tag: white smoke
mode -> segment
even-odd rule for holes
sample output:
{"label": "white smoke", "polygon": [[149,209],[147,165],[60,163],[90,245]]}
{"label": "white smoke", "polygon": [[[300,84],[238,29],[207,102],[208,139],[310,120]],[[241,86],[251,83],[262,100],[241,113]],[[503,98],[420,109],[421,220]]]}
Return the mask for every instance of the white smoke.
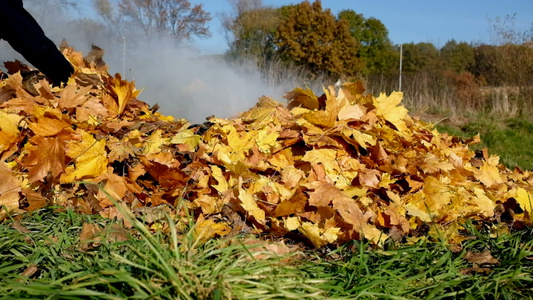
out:
{"label": "white smoke", "polygon": [[[251,72],[249,68],[231,66],[219,56],[202,56],[193,44],[185,48],[165,39],[151,40],[138,38],[133,40],[112,37],[103,26],[97,26],[96,22],[88,19],[83,20],[68,18],[73,12],[56,10],[56,14],[39,15],[38,20],[48,37],[58,45],[64,39],[77,50],[87,54],[93,43],[106,51],[104,59],[109,66],[110,74],[119,73],[127,80],[134,80],[138,89],[144,89],[139,98],[150,104],[159,104],[161,114],[187,119],[192,123],[201,123],[209,116],[228,118],[246,110],[255,105],[257,99],[264,95],[280,100],[285,92],[285,88],[268,86],[261,78],[259,72]],[[18,59],[24,61],[22,57],[11,49],[3,40],[0,45],[0,58],[2,62]]]}

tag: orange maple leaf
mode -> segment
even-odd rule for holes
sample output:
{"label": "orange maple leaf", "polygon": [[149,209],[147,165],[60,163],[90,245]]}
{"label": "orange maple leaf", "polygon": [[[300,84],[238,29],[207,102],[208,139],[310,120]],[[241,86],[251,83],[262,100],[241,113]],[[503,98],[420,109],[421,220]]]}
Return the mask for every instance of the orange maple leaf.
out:
{"label": "orange maple leaf", "polygon": [[65,169],[65,151],[64,146],[61,140],[57,138],[51,138],[40,136],[35,136],[29,142],[33,145],[28,148],[29,154],[22,162],[28,169],[28,178],[30,182],[42,181],[50,173],[55,178],[59,177]]}

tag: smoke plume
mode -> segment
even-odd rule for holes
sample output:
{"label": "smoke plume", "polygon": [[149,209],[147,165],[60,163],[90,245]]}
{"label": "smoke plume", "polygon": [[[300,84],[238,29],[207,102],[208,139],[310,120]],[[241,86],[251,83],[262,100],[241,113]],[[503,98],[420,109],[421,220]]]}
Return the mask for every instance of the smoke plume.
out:
{"label": "smoke plume", "polygon": [[[135,81],[137,88],[144,90],[138,98],[150,104],[159,104],[161,114],[187,119],[192,123],[201,123],[209,116],[227,118],[251,108],[261,96],[265,95],[281,101],[286,89],[279,86],[275,87],[267,85],[262,79],[260,73],[252,68],[240,66],[232,66],[222,59],[222,55],[203,56],[193,45],[183,46],[164,38],[149,40],[145,38],[123,39],[109,33],[104,26],[90,19],[73,18],[74,12],[57,10],[46,15],[39,15],[28,7],[27,8],[36,18],[47,35],[58,45],[64,39],[77,50],[87,54],[93,44],[105,50],[104,60],[109,66],[110,74],[120,73],[124,79]],[[25,60],[17,53],[13,51],[5,41],[0,41],[0,61]]]}

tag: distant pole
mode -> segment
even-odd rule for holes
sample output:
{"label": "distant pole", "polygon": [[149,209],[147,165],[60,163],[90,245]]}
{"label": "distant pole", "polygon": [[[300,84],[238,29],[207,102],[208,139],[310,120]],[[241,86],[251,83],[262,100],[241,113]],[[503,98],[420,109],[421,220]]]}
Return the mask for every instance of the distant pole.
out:
{"label": "distant pole", "polygon": [[122,75],[124,79],[126,76],[126,40],[125,36],[122,36],[123,44],[122,62]]}
{"label": "distant pole", "polygon": [[400,56],[399,73],[399,91],[403,90],[402,89],[402,60],[403,50],[403,46],[404,45],[400,44]]}

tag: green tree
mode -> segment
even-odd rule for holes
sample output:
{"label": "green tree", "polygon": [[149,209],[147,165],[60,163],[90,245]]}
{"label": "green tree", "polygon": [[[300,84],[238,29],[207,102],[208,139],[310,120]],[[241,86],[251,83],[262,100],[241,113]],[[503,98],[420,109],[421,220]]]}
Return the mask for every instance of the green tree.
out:
{"label": "green tree", "polygon": [[361,64],[357,55],[358,45],[355,39],[351,36],[347,22],[343,20],[337,20],[329,9],[324,10],[320,1],[311,2],[305,1],[299,4],[287,8],[287,17],[283,19],[278,29],[276,45],[279,47],[277,51],[283,60],[292,61],[299,65],[303,66],[316,75],[337,76],[354,76],[361,70]]}
{"label": "green tree", "polygon": [[458,73],[470,69],[474,65],[475,61],[475,57],[474,48],[465,42],[461,42],[459,43],[452,39],[445,44],[440,50],[440,54],[442,58],[444,66],[447,69]]}
{"label": "green tree", "polygon": [[439,51],[433,44],[429,43],[407,43],[403,45],[403,52],[402,69],[407,73],[415,73],[423,71],[429,72],[433,72],[441,70],[441,61],[439,55]]}
{"label": "green tree", "polygon": [[338,15],[339,19],[347,21],[349,25],[349,29],[351,34],[360,45],[358,54],[364,63],[364,73],[378,74],[385,72],[390,72],[395,64],[395,56],[393,47],[388,36],[388,31],[384,24],[379,20],[375,18],[366,18],[361,14],[359,14],[352,10],[343,10]]}

